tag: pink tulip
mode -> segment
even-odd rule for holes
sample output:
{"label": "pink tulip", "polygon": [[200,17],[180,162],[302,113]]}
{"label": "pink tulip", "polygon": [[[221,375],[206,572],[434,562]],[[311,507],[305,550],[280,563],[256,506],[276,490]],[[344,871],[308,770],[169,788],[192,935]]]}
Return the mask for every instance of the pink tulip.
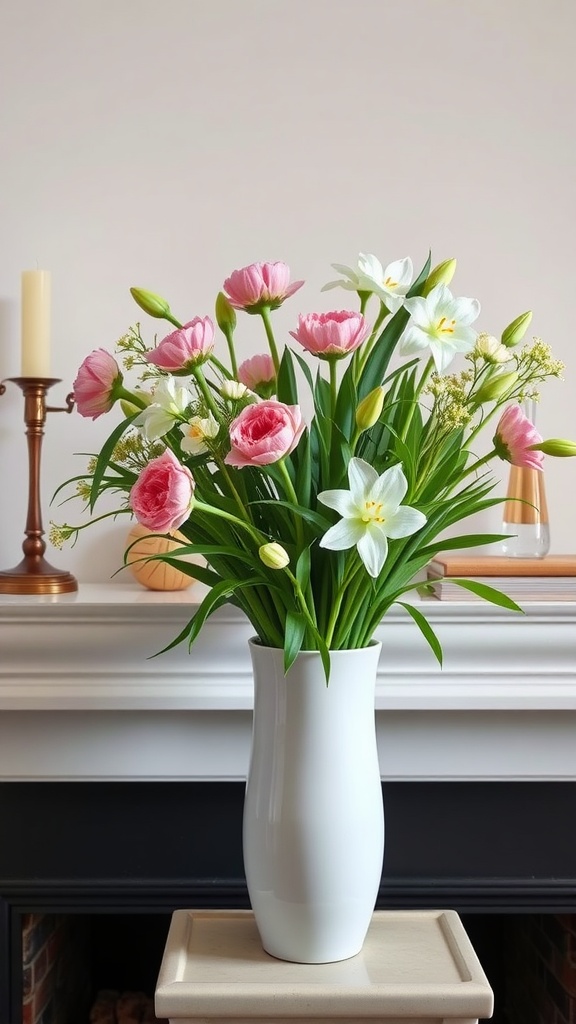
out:
{"label": "pink tulip", "polygon": [[104,349],[100,348],[95,350],[86,357],[79,369],[73,385],[73,389],[76,408],[81,415],[95,419],[112,408],[118,396],[116,392],[122,383],[123,377],[117,362],[112,355]]}
{"label": "pink tulip", "polygon": [[516,466],[542,470],[544,457],[542,451],[529,451],[529,446],[542,442],[542,437],[531,422],[525,415],[519,405],[508,406],[500,418],[493,441],[498,457]]}
{"label": "pink tulip", "polygon": [[289,332],[306,350],[321,358],[342,358],[355,350],[369,335],[370,328],[364,317],[359,312],[345,311],[336,311],[324,313],[313,313],[299,316],[297,330]]}
{"label": "pink tulip", "polygon": [[305,281],[296,281],[290,285],[290,269],[284,262],[265,263],[259,262],[233,272],[225,281],[223,287],[233,307],[256,313],[265,305],[274,310],[303,285]]}
{"label": "pink tulip", "polygon": [[166,450],[162,455],[150,461],[141,473],[130,492],[130,505],[138,521],[153,532],[167,533],[176,529],[184,523],[192,509],[195,485],[192,475],[188,468],[182,465],[170,450]]}
{"label": "pink tulip", "polygon": [[147,361],[164,370],[177,374],[188,374],[193,367],[205,361],[210,355],[214,346],[214,324],[210,317],[197,317],[180,328],[173,332],[163,339],[156,348],[146,354]]}
{"label": "pink tulip", "polygon": [[298,443],[305,426],[299,406],[289,406],[277,401],[270,400],[246,407],[231,423],[230,430],[231,451],[225,458],[226,463],[240,468],[253,465],[266,465],[274,463],[290,453]]}
{"label": "pink tulip", "polygon": [[272,357],[267,353],[263,353],[254,356],[242,362],[238,368],[238,378],[241,383],[262,397],[269,398],[274,394],[276,383],[276,373]]}

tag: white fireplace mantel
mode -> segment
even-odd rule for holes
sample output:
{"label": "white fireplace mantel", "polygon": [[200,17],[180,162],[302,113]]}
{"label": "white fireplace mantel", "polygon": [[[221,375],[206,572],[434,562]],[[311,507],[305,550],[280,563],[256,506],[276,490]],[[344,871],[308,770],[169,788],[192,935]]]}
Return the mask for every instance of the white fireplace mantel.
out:
{"label": "white fireplace mantel", "polygon": [[[199,591],[159,594],[128,584],[83,584],[77,594],[48,598],[0,596],[0,780],[75,779],[236,779],[245,777],[250,746],[252,682],[246,639],[253,633],[243,614],[228,605],[211,617],[189,654],[186,643],[158,657],[153,656],[179,633],[193,613]],[[576,603],[528,603],[522,616],[479,602],[441,602],[430,599],[422,605],[444,648],[444,667],[440,668],[411,618],[402,608],[392,609],[376,634],[383,644],[376,695],[377,723],[382,775],[392,779],[576,779]]]}

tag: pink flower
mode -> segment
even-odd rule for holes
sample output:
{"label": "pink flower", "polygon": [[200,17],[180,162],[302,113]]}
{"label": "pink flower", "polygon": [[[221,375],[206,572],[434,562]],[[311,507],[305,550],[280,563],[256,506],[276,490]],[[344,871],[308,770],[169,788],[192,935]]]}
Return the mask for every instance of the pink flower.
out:
{"label": "pink flower", "polygon": [[182,465],[170,450],[166,450],[162,455],[150,461],[141,473],[130,492],[130,505],[139,522],[152,531],[166,533],[176,529],[186,520],[192,507],[195,487],[194,480],[188,468]]}
{"label": "pink flower", "polygon": [[278,308],[284,300],[292,295],[303,285],[305,281],[298,281],[290,284],[290,269],[284,262],[265,263],[259,262],[233,272],[225,281],[223,287],[233,307],[240,308],[252,313],[259,312],[264,305],[274,309]]}
{"label": "pink flower", "polygon": [[242,362],[238,368],[238,378],[241,383],[264,398],[270,398],[275,391],[276,385],[276,373],[272,357],[267,353],[263,353],[254,356]]}
{"label": "pink flower", "polygon": [[210,355],[214,346],[214,324],[210,317],[197,317],[180,328],[173,332],[163,339],[156,348],[146,354],[147,361],[165,370],[178,374],[185,374],[190,372],[192,367],[205,361]]}
{"label": "pink flower", "polygon": [[529,450],[529,446],[542,442],[542,437],[531,422],[525,415],[519,405],[508,406],[502,415],[498,423],[493,441],[497,455],[502,459],[509,462],[515,466],[541,470],[543,466],[543,452]]}
{"label": "pink flower", "polygon": [[252,465],[266,465],[274,463],[290,453],[297,445],[305,426],[299,406],[289,406],[277,401],[271,400],[246,407],[233,421],[230,426],[230,438],[232,449],[225,459],[227,464],[241,468]]}
{"label": "pink flower", "polygon": [[122,383],[123,377],[119,367],[113,356],[104,349],[100,348],[95,350],[86,357],[79,369],[73,385],[73,389],[76,408],[81,415],[95,419],[112,408],[118,396],[117,392]]}
{"label": "pink flower", "polygon": [[306,350],[321,358],[337,357],[342,358],[357,348],[369,336],[370,328],[364,317],[359,312],[345,311],[335,311],[324,313],[299,314],[297,330],[289,332]]}

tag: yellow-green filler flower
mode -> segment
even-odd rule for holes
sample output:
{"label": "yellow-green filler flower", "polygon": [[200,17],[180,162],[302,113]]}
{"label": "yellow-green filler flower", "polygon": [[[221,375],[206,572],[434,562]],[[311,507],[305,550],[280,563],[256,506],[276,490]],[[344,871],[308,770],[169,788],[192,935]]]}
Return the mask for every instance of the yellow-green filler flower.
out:
{"label": "yellow-green filler flower", "polygon": [[393,539],[405,537],[414,533],[426,523],[426,516],[418,510],[400,503],[407,490],[407,481],[400,463],[392,467],[379,476],[372,466],[363,460],[355,457],[350,460],[348,471],[350,490],[339,489],[323,491],[317,496],[323,504],[337,511],[343,518],[329,529],[320,541],[320,546],[335,550],[344,550],[356,546],[360,557],[371,577],[377,578],[382,570],[388,551],[388,537]]}

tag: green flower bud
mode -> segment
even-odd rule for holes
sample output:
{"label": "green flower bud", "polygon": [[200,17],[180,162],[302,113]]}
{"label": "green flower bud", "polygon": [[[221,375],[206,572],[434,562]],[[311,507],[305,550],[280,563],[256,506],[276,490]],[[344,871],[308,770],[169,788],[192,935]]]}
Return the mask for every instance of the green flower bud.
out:
{"label": "green flower bud", "polygon": [[218,326],[226,336],[234,331],[237,322],[236,311],[223,292],[219,292],[216,299],[215,308],[215,315]]}
{"label": "green flower bud", "polygon": [[529,445],[530,450],[535,450],[543,452],[544,454],[556,457],[571,457],[576,456],[576,442],[565,439],[554,438],[545,440],[537,444]]}
{"label": "green flower bud", "polygon": [[521,341],[525,334],[532,319],[532,311],[527,311],[519,316],[508,325],[504,330],[501,337],[502,344],[509,348],[516,346]]}
{"label": "green flower bud", "polygon": [[288,554],[284,548],[279,543],[273,542],[262,545],[259,549],[259,556],[262,562],[270,569],[278,570],[286,568],[290,561]]}
{"label": "green flower bud", "polygon": [[380,386],[373,389],[358,405],[355,416],[358,429],[362,432],[372,427],[378,420],[382,411],[385,391],[383,387]]}
{"label": "green flower bud", "polygon": [[505,395],[508,391],[516,382],[519,374],[515,371],[507,373],[498,375],[493,377],[482,385],[474,397],[474,402],[477,407],[486,402],[496,401]]}
{"label": "green flower bud", "polygon": [[160,296],[152,292],[140,288],[132,287],[130,293],[139,307],[146,313],[155,318],[171,318],[171,312],[168,302]]}
{"label": "green flower bud", "polygon": [[426,296],[435,287],[440,284],[448,285],[451,281],[456,270],[457,262],[455,258],[451,258],[442,262],[432,269],[422,289],[422,295]]}
{"label": "green flower bud", "polygon": [[[125,416],[127,417],[132,415],[137,412],[142,411],[141,405],[135,404],[126,399],[120,399],[120,405]],[[137,395],[147,407],[153,401],[153,397],[150,393],[138,390]]]}

